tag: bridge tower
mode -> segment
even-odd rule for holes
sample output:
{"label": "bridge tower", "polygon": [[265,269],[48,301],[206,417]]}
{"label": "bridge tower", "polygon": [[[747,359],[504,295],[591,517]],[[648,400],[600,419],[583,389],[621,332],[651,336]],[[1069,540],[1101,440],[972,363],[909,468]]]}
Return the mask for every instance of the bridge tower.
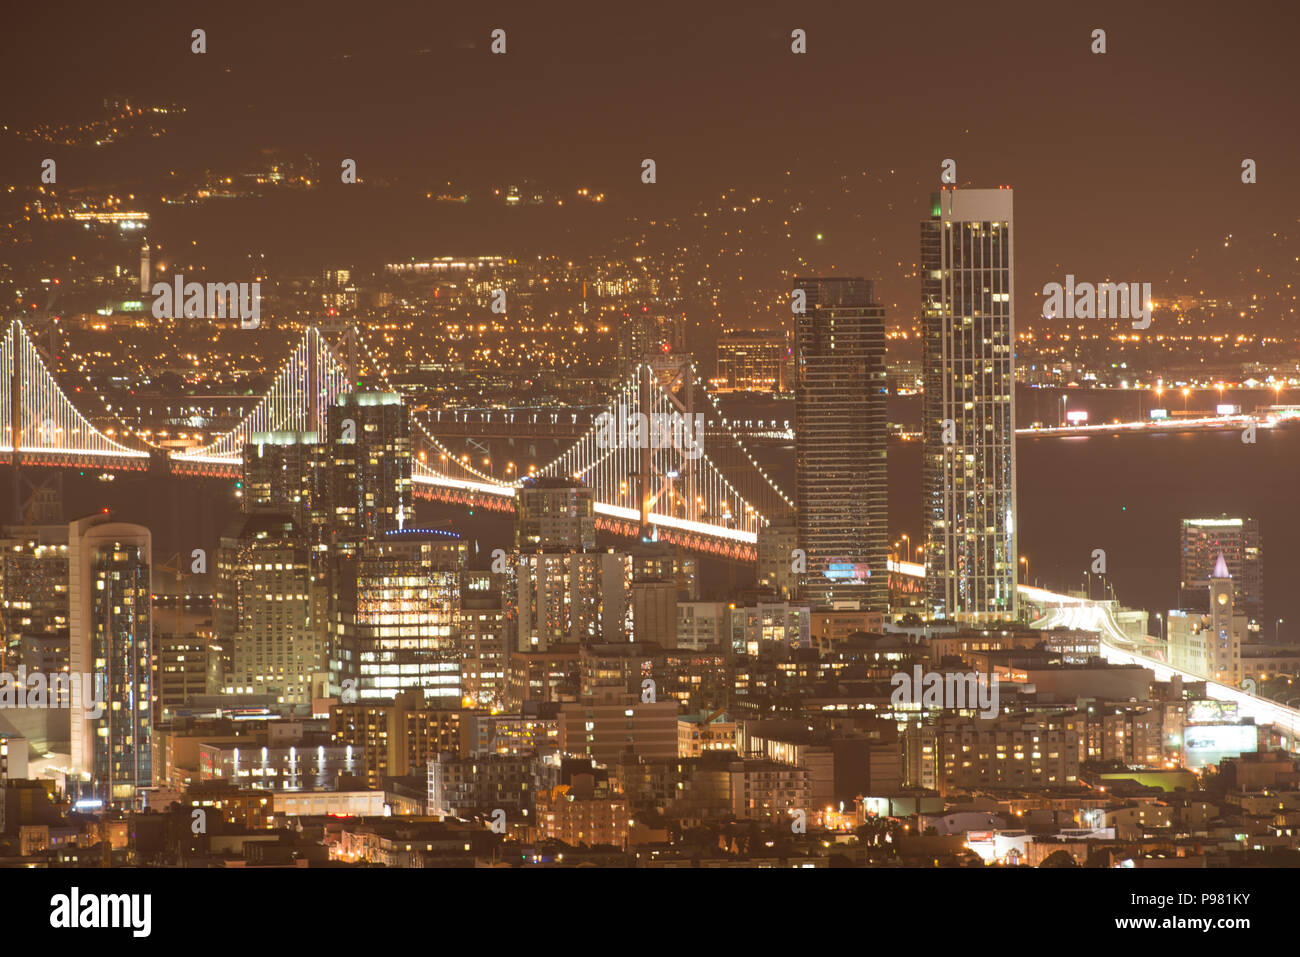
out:
{"label": "bridge tower", "polygon": [[315,328],[319,331],[321,340],[319,347],[325,349],[329,348],[329,341],[325,338],[327,334],[337,338],[334,353],[337,360],[346,370],[350,383],[355,387],[360,371],[358,351],[359,343],[359,330],[356,324],[349,320],[328,320],[318,323]]}
{"label": "bridge tower", "polygon": [[[22,406],[22,364],[19,360],[20,349],[18,320],[10,321],[6,332],[9,354],[12,358],[11,381],[11,432],[13,481],[12,519],[15,524],[24,524],[27,511],[23,494],[26,481],[21,472]],[[51,370],[55,369],[54,357],[57,353],[57,321],[52,312],[61,292],[61,278],[55,278],[43,307],[32,319],[27,337],[33,348]],[[42,349],[39,342],[39,334],[43,325],[49,336],[48,350]]]}
{"label": "bridge tower", "polygon": [[359,351],[359,331],[356,323],[347,319],[321,322],[314,329],[315,341],[309,343],[311,356],[308,368],[308,389],[309,405],[307,422],[315,424],[323,421],[323,411],[318,407],[322,389],[319,379],[320,357],[332,349],[327,334],[335,336],[337,345],[332,351],[336,361],[344,368],[350,389],[355,390],[360,376]]}
{"label": "bridge tower", "polygon": [[11,357],[11,415],[12,477],[12,522],[17,525],[23,525],[23,504],[22,499],[23,477],[21,471],[22,403],[21,391],[22,383],[22,371],[18,356],[17,321],[11,321],[6,332],[8,339],[8,350]]}
{"label": "bridge tower", "polygon": [[[660,352],[645,356],[639,367],[639,411],[644,413],[679,414],[689,423],[694,423],[695,403],[695,381],[692,356],[687,353]],[[649,516],[661,498],[667,497],[661,512],[668,512],[672,507],[672,483],[678,480],[681,497],[689,514],[696,497],[698,459],[692,460],[680,454],[680,450],[670,449],[667,453],[651,448],[641,448],[639,456],[639,491],[641,536],[648,536],[650,523]],[[697,445],[701,437],[693,436]]]}
{"label": "bridge tower", "polygon": [[308,432],[314,431],[316,425],[320,420],[320,410],[319,406],[320,394],[318,363],[316,357],[321,345],[321,337],[318,331],[312,330],[310,339],[308,343],[308,361],[306,365],[306,392],[308,404],[306,422]]}

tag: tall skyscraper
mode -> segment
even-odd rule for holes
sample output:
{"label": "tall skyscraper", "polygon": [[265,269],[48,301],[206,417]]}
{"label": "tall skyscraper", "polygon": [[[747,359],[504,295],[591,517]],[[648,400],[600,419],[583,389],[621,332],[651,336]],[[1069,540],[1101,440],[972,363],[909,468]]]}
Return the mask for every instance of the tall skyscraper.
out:
{"label": "tall skyscraper", "polygon": [[798,545],[798,528],[796,519],[792,516],[776,518],[757,532],[757,566],[759,587],[773,591],[783,598],[790,598],[797,592],[799,576],[793,571],[792,552]]}
{"label": "tall skyscraper", "polygon": [[1222,515],[1217,518],[1183,519],[1180,532],[1180,608],[1208,612],[1206,586],[1221,555],[1236,589],[1234,598],[1236,609],[1250,617],[1257,631],[1264,615],[1263,598],[1263,558],[1259,523],[1257,519]]}
{"label": "tall skyscraper", "polygon": [[507,698],[507,665],[512,644],[507,636],[504,605],[500,585],[504,578],[485,571],[468,571],[462,592],[458,624],[463,704],[468,707],[504,709]]}
{"label": "tall skyscraper", "polygon": [[444,707],[459,707],[462,698],[458,633],[461,588],[464,579],[467,545],[458,535],[437,529],[392,529],[364,543],[355,564],[356,573],[343,581],[343,645],[354,650],[358,666],[360,699],[392,699],[398,692],[417,689]]}
{"label": "tall skyscraper", "polygon": [[185,706],[192,697],[220,692],[220,683],[213,680],[216,676],[212,652],[212,637],[206,630],[189,634],[156,632],[154,638],[155,657],[154,686],[156,697],[156,708],[160,725],[168,723],[179,709]]}
{"label": "tall skyscraper", "polygon": [[231,649],[232,669],[224,683],[237,692],[272,694],[285,703],[309,704],[328,678],[328,659],[324,632],[312,613],[309,550],[305,537],[288,514],[265,511],[241,517],[221,536],[217,562],[218,579],[215,614],[217,638]]}
{"label": "tall skyscraper", "polygon": [[1017,607],[1017,563],[1012,195],[1011,189],[952,189],[932,195],[932,217],[921,225],[923,344],[923,494],[927,611],[934,617],[978,621],[1014,618]]}
{"label": "tall skyscraper", "polygon": [[29,669],[45,672],[66,671],[68,667],[68,524],[43,524],[32,526],[6,526],[0,534],[0,629],[0,670],[12,672],[20,664],[27,664]]}
{"label": "tall skyscraper", "polygon": [[796,448],[798,544],[807,559],[801,588],[805,597],[823,604],[855,600],[862,609],[885,611],[888,606],[888,550],[886,394],[884,307],[875,301],[873,282],[859,278],[796,278],[795,289],[805,293],[805,310],[795,316],[796,388]]}
{"label": "tall skyscraper", "polygon": [[518,553],[516,561],[509,571],[506,594],[506,632],[514,638],[513,647],[519,651],[546,651],[556,644],[626,641],[632,633],[632,561],[630,555],[611,551]]}
{"label": "tall skyscraper", "polygon": [[243,449],[241,498],[244,512],[250,513],[262,510],[290,513],[300,531],[305,532],[312,525],[313,511],[319,512],[317,505],[321,493],[323,457],[318,435],[313,432],[280,431],[267,433],[255,433]]}
{"label": "tall skyscraper", "polygon": [[[70,669],[74,691],[71,713],[71,788],[82,796],[120,805],[135,806],[138,789],[151,786],[152,693],[151,688],[151,534],[144,526],[112,521],[104,513],[69,523]],[[77,693],[82,675],[92,675],[98,705]]]}
{"label": "tall skyscraper", "polygon": [[[341,677],[335,653],[338,648],[332,624],[337,621],[336,597],[340,590],[336,577],[340,569],[333,560],[331,545],[336,533],[331,492],[332,464],[340,458],[348,469],[355,469],[356,446],[349,446],[339,457],[317,432],[280,431],[254,434],[242,450],[242,503],[245,514],[274,513],[292,518],[296,539],[307,547],[310,585],[307,615],[321,643],[330,676],[330,686],[337,690]],[[353,556],[360,536],[354,526],[343,528],[342,549],[345,556]],[[224,652],[220,659],[233,665],[231,639],[219,634],[214,644]],[[298,646],[307,649],[305,632],[293,639]],[[294,672],[300,675],[315,674],[315,664]],[[222,682],[248,687],[246,672],[239,680]],[[308,657],[315,658],[315,649],[302,651]],[[338,416],[338,428],[342,432],[344,416]],[[349,477],[342,484],[350,486],[354,479]]]}
{"label": "tall skyscraper", "polygon": [[391,393],[367,392],[341,395],[328,410],[328,476],[325,503],[331,528],[337,529],[336,544],[345,553],[354,554],[364,540],[403,526],[413,513],[411,486],[412,448],[409,419],[400,396]]}

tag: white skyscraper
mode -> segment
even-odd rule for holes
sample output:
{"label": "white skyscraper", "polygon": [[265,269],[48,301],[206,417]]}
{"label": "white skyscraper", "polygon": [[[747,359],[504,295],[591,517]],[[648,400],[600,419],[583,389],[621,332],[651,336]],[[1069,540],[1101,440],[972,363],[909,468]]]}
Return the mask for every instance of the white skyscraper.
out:
{"label": "white skyscraper", "polygon": [[932,217],[922,224],[922,267],[924,392],[924,470],[923,493],[927,606],[931,616],[977,622],[1013,618],[1016,612],[1017,549],[1015,428],[1013,203],[1011,189],[947,189],[933,196]]}
{"label": "white skyscraper", "polygon": [[75,779],[69,779],[70,788],[80,795],[131,807],[138,801],[139,789],[152,785],[152,669],[151,534],[144,526],[112,521],[107,515],[98,514],[69,523],[69,579],[70,671],[74,678],[90,674],[99,704],[75,693],[81,682],[75,679],[71,713],[71,761]]}

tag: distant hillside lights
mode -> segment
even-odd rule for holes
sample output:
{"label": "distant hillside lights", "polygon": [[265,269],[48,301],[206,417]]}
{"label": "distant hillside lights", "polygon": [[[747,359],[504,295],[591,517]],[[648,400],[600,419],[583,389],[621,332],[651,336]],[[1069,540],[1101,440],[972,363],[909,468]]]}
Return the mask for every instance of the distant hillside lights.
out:
{"label": "distant hillside lights", "polygon": [[899,672],[892,676],[890,685],[894,688],[890,703],[895,706],[914,704],[925,710],[939,710],[943,709],[964,710],[977,708],[981,717],[992,718],[999,714],[1000,706],[999,678],[992,674],[923,672],[920,664],[914,666],[913,673]]}
{"label": "distant hillside lights", "polygon": [[243,329],[256,329],[260,324],[260,282],[246,283],[211,283],[185,282],[182,274],[177,272],[171,283],[160,282],[151,287],[154,298],[152,313],[155,318],[239,318]]}
{"label": "distant hillside lights", "polygon": [[1065,285],[1053,282],[1043,286],[1044,306],[1043,313],[1046,318],[1086,319],[1091,318],[1115,318],[1132,319],[1133,329],[1147,329],[1152,323],[1151,283],[1116,283],[1106,282],[1096,285],[1085,282],[1076,284],[1074,275],[1067,275]]}

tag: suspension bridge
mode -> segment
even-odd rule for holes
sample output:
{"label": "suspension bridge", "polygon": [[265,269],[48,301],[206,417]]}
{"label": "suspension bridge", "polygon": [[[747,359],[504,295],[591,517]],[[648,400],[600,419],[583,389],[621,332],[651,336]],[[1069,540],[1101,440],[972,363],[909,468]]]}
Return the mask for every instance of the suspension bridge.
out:
{"label": "suspension bridge", "polygon": [[[686,356],[647,357],[619,383],[601,412],[585,423],[572,414],[552,413],[553,435],[567,445],[551,462],[509,482],[476,469],[466,455],[456,455],[439,433],[443,413],[407,408],[412,434],[412,484],[421,498],[513,511],[515,492],[529,477],[579,479],[594,490],[598,526],[618,535],[653,537],[699,551],[752,561],[760,528],[794,511],[792,501],[753,456],[706,388],[693,360]],[[239,478],[244,449],[268,432],[327,433],[327,409],[358,382],[358,345],[388,391],[397,392],[355,326],[347,330],[348,362],[317,327],[308,328],[279,367],[269,390],[233,428],[191,449],[164,449],[124,424],[108,399],[91,388],[77,391],[85,404],[97,405],[102,431],[69,397],[21,320],[12,320],[0,341],[0,452],[17,471],[25,465],[125,470],[165,469],[175,475]],[[468,434],[448,416],[448,439]]]}

